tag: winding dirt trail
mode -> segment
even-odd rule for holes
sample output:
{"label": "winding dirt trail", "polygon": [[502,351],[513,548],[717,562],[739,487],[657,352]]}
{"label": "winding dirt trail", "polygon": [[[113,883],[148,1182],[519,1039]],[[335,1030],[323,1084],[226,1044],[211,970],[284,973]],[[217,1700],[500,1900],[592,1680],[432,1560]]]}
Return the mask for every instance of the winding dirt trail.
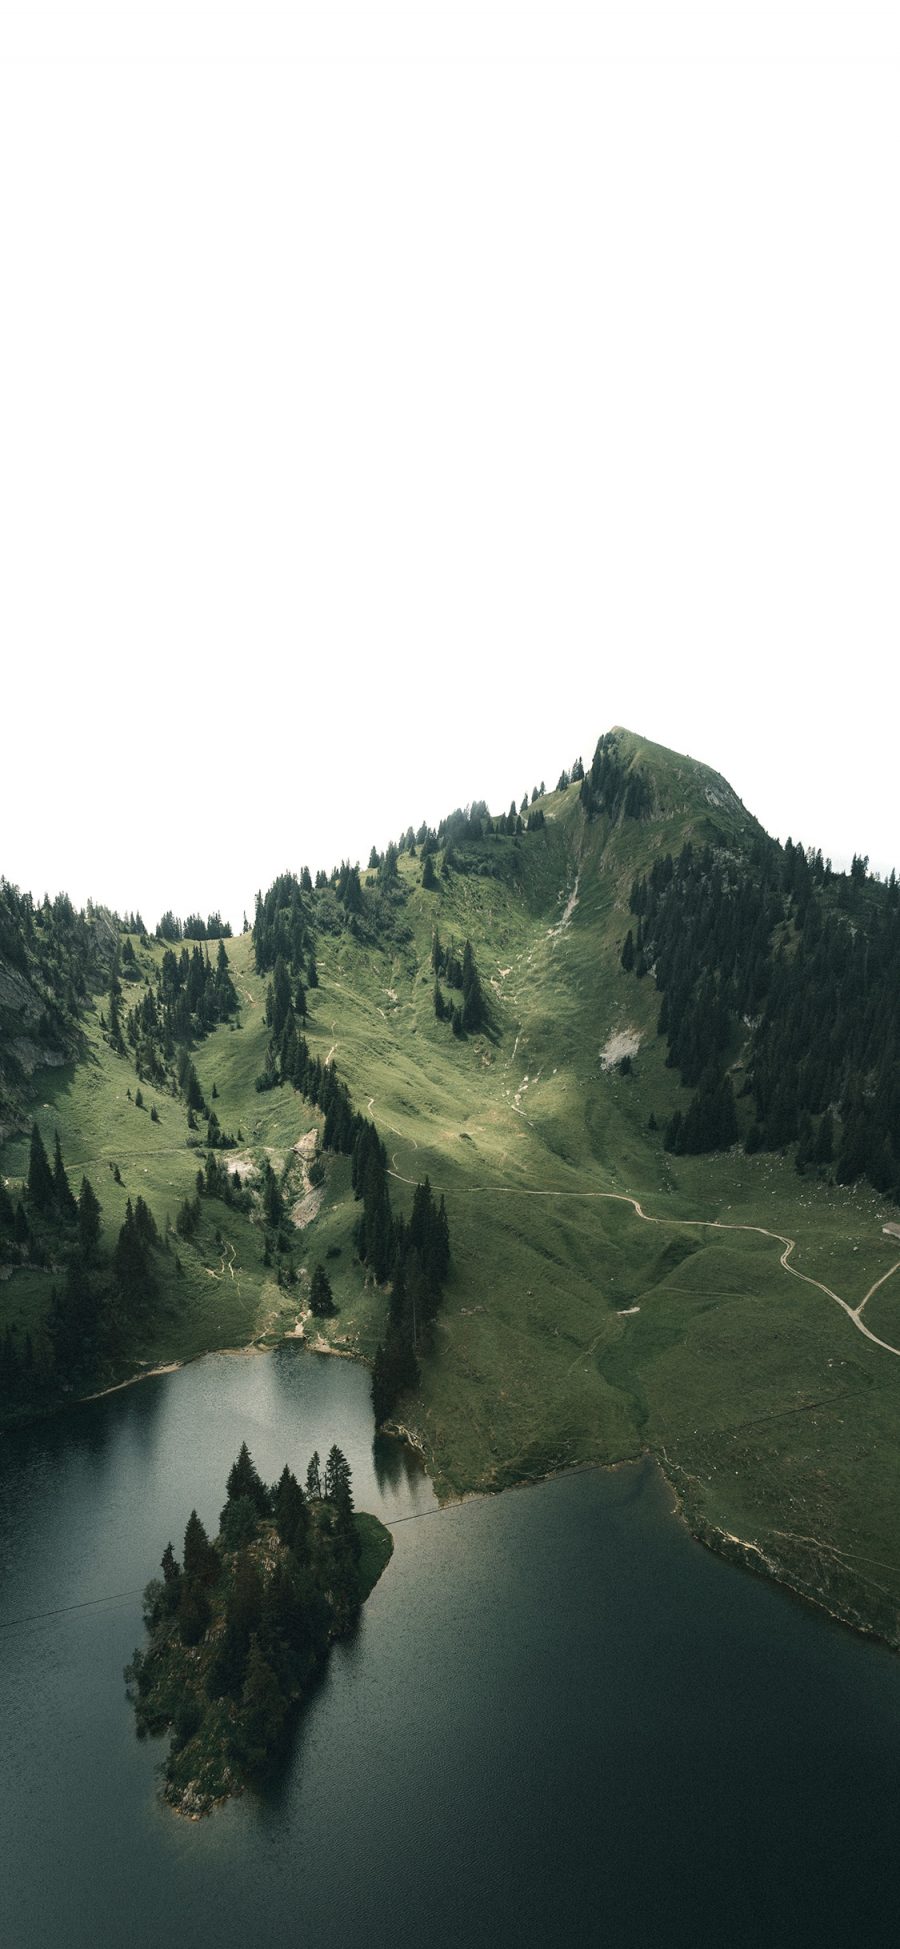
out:
{"label": "winding dirt trail", "polygon": [[[415,1151],[419,1150],[415,1138],[404,1138],[402,1133],[393,1126],[387,1125],[383,1126],[391,1133],[395,1135]],[[415,1184],[415,1180],[404,1179],[400,1177],[399,1171],[395,1168],[389,1175],[395,1176],[398,1181]],[[367,1107],[367,1113],[371,1118],[376,1099],[371,1095]],[[396,1167],[397,1163],[397,1152],[392,1154],[392,1163]]]}
{"label": "winding dirt trail", "polygon": [[900,1269],[900,1259],[876,1281],[866,1294],[855,1310],[856,1316],[860,1315],[867,1302],[880,1287]]}
{"label": "winding dirt trail", "polygon": [[[869,1329],[861,1318],[862,1310],[875,1291],[900,1269],[900,1259],[874,1283],[856,1308],[822,1282],[800,1271],[789,1262],[797,1241],[760,1225],[719,1221],[660,1218],[644,1211],[638,1199],[630,1194],[599,1191],[574,1191],[534,1190],[517,1187],[480,1185],[471,1187],[461,1195],[488,1194],[513,1197],[602,1200],[628,1203],[643,1222],[671,1227],[703,1228],[752,1233],[771,1239],[784,1247],[779,1262],[786,1272],[823,1293],[842,1309],[859,1332],[875,1345],[900,1359],[900,1349],[883,1340]],[[416,1182],[394,1170],[387,1174],[408,1185]]]}

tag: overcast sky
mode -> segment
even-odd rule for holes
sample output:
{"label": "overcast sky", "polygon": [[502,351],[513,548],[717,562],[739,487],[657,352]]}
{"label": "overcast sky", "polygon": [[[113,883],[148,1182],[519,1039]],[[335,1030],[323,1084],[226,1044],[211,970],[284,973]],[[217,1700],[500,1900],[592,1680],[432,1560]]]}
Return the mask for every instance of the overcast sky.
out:
{"label": "overcast sky", "polygon": [[230,7],[54,6],[31,0],[0,27],[0,654],[0,873],[21,885],[158,913],[220,907],[233,922],[283,866],[331,866],[477,795],[503,809],[621,723],[720,769],[771,832],[898,867],[900,376],[898,10],[867,7],[502,6]]}

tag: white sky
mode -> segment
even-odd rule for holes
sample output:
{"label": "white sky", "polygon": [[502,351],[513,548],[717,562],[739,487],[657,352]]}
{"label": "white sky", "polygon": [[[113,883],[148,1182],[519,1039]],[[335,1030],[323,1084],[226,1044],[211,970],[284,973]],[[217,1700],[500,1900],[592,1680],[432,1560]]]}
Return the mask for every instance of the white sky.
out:
{"label": "white sky", "polygon": [[501,809],[622,723],[721,769],[768,829],[886,869],[900,860],[897,806],[900,441],[900,11],[895,7],[632,5],[325,6],[55,6],[30,0],[4,9],[0,43],[0,871],[19,884],[159,912],[221,909],[234,923],[281,868],[330,866],[476,795]]}

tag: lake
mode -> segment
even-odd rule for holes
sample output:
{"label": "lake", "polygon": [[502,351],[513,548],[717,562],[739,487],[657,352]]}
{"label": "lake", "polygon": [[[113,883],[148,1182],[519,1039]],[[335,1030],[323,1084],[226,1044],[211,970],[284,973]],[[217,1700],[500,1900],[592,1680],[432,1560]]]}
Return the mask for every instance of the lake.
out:
{"label": "lake", "polygon": [[[900,1661],[696,1545],[673,1515],[671,1494],[650,1461],[609,1474],[594,1470],[440,1511],[426,1474],[399,1445],[374,1442],[367,1373],[362,1367],[288,1345],[266,1356],[216,1356],[80,1407],[5,1440],[0,1465],[0,1732],[0,1942],[14,1949],[297,1945],[299,1949],[362,1949],[362,1945],[609,1945],[895,1943],[894,1863],[900,1832]],[[140,1595],[171,1537],[178,1553],[192,1506],[215,1534],[227,1474],[243,1439],[267,1481],[337,1442],[351,1461],[355,1502],[394,1524],[395,1554],[351,1639],[335,1647],[280,1781],[263,1797],[246,1795],[198,1824],[178,1819],[157,1798],[161,1742],[137,1741],[121,1671],[143,1636]]]}

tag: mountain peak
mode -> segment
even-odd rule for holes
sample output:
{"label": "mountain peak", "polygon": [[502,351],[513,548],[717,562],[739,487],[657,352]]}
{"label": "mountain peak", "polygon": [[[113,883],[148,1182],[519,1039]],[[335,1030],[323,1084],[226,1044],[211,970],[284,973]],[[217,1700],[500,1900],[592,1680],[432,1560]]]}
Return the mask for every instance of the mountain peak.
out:
{"label": "mountain peak", "polygon": [[658,744],[623,726],[615,725],[606,737],[615,741],[620,761],[627,773],[641,773],[649,788],[653,812],[656,817],[677,815],[711,819],[728,828],[728,836],[750,837],[761,832],[762,828],[724,776],[700,760]]}

